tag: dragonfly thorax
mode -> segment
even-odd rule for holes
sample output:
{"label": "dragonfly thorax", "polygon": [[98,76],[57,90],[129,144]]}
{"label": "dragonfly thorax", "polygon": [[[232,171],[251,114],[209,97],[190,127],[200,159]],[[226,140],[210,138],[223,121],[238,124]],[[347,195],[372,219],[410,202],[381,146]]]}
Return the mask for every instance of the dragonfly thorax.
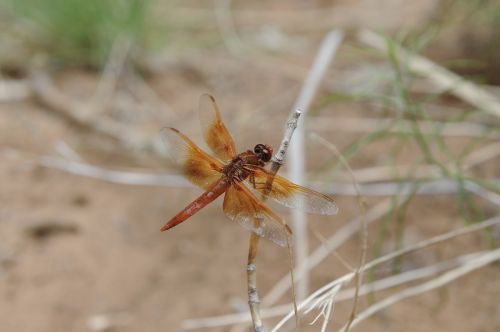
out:
{"label": "dragonfly thorax", "polygon": [[226,176],[232,180],[240,182],[244,180],[250,176],[253,170],[257,167],[264,167],[266,162],[262,159],[262,155],[250,150],[244,151],[246,152],[241,153],[231,160],[231,162],[224,167],[223,172]]}

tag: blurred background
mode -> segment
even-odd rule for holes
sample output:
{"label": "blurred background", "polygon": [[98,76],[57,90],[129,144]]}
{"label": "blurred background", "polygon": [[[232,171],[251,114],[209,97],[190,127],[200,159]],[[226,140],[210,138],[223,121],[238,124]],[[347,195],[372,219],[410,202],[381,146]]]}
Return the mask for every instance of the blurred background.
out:
{"label": "blurred background", "polygon": [[[499,1],[433,0],[230,1],[94,0],[0,0],[0,297],[0,330],[8,332],[109,331],[180,331],[191,326],[185,320],[247,311],[246,266],[249,233],[223,216],[220,199],[175,229],[160,234],[160,227],[201,192],[187,185],[167,162],[159,128],[170,125],[183,131],[201,145],[197,107],[201,93],[213,93],[240,152],[262,142],[278,147],[288,117],[325,35],[334,30],[343,37],[303,122],[305,134],[306,185],[334,196],[341,212],[335,217],[308,216],[309,252],[325,247],[325,241],[337,234],[347,234],[309,273],[309,292],[351,271],[359,262],[362,239],[355,228],[363,218],[369,223],[367,261],[441,234],[485,221],[500,214],[500,5]],[[431,290],[396,303],[355,326],[358,331],[500,331],[500,269],[495,263]],[[359,311],[465,264],[471,254],[497,251],[500,235],[498,223],[493,227],[429,246],[368,271],[363,279],[369,284],[404,274],[414,276],[390,288],[374,289],[360,298]],[[288,272],[288,252],[268,241],[261,241],[258,260],[258,287],[263,298]],[[338,330],[347,320],[353,303],[348,298],[337,303],[328,330]],[[249,323],[200,325],[199,331],[249,331]],[[321,321],[309,326],[320,311],[314,310],[302,319],[303,331],[321,331]],[[263,300],[263,307],[291,302],[291,294],[286,292],[277,298]],[[357,193],[351,175],[341,162],[333,147],[349,162],[359,187]],[[289,211],[272,206],[288,221]],[[265,320],[270,327],[282,314]],[[411,273],[428,266],[427,274]],[[367,208],[359,208],[360,194]]]}

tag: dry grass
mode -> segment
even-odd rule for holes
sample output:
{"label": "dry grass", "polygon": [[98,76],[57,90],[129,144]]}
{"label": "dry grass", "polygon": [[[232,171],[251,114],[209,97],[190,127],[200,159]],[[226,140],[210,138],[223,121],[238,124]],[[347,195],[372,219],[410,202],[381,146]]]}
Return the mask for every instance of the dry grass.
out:
{"label": "dry grass", "polygon": [[[500,259],[497,234],[500,210],[500,174],[497,166],[500,155],[500,100],[493,90],[451,71],[437,61],[431,61],[426,46],[440,40],[440,33],[410,32],[406,35],[381,35],[361,28],[346,37],[333,67],[320,67],[320,75],[326,75],[322,85],[316,82],[306,101],[296,102],[309,108],[300,136],[303,142],[288,160],[291,169],[297,168],[299,177],[323,192],[336,195],[341,209],[339,219],[295,231],[300,237],[295,240],[301,258],[294,272],[300,286],[298,310],[303,318],[301,328],[309,331],[346,330],[350,328],[379,327],[373,316],[391,306],[402,306],[402,301],[446,286],[469,274],[474,278],[481,278],[473,272]],[[276,22],[285,22],[272,33],[263,33],[251,24],[266,19],[265,13],[244,8],[242,4],[217,0],[215,8],[172,7],[172,13],[190,13],[208,24],[199,36],[195,22],[177,23],[178,41],[174,38],[165,55],[147,54],[137,61],[133,50],[141,45],[119,33],[109,35],[88,53],[75,46],[76,58],[68,53],[48,54],[56,59],[63,56],[78,60],[80,64],[99,63],[89,88],[76,91],[58,82],[68,82],[52,73],[51,66],[34,69],[28,65],[23,79],[0,77],[0,100],[12,103],[32,102],[57,115],[52,121],[66,121],[79,138],[60,141],[52,153],[26,153],[33,164],[118,185],[158,186],[180,190],[189,186],[179,175],[164,167],[164,151],[157,129],[172,122],[189,128],[196,126],[191,116],[175,111],[170,105],[187,105],[202,92],[215,90],[223,101],[222,112],[235,136],[246,142],[267,134],[270,140],[279,140],[281,126],[298,93],[297,88],[305,79],[318,40],[326,29],[315,26],[315,18],[329,13],[308,11],[304,16],[304,31],[289,26],[289,17],[301,13],[298,9],[276,12]],[[276,272],[262,299],[262,318],[275,331],[284,330],[293,313],[286,297],[291,279]],[[250,317],[247,312],[187,320],[181,324],[184,329],[220,329],[229,325],[236,331],[244,329]],[[142,10],[134,14],[130,26],[140,32],[145,19]],[[67,21],[54,21],[53,37],[61,36]],[[83,37],[69,30],[67,39],[81,46]],[[164,78],[164,72],[175,77],[167,85],[154,77]],[[459,237],[466,234],[475,239],[462,246]],[[434,209],[434,203],[443,199],[446,209]],[[30,1],[23,1],[19,13],[31,8]],[[193,44],[185,47],[186,36],[193,36]],[[308,241],[317,246],[312,250],[302,245]],[[435,257],[431,262],[421,258],[430,253]],[[308,162],[308,174],[298,160]],[[265,36],[280,46],[272,48]],[[319,133],[326,145],[317,144]],[[313,233],[321,233],[321,239],[314,239]],[[331,154],[332,147],[341,152]],[[317,290],[309,293],[308,286]],[[331,264],[331,256],[338,258]]]}

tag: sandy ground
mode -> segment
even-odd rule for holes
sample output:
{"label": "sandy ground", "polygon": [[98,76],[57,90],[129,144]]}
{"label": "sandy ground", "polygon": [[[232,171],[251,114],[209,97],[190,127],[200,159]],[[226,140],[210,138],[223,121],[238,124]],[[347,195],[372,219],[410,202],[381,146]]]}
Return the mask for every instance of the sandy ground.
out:
{"label": "sandy ground", "polygon": [[[113,327],[108,331],[179,331],[185,319],[230,313],[246,308],[246,271],[248,232],[223,217],[220,201],[210,205],[193,218],[167,233],[160,233],[159,229],[170,216],[201,193],[197,189],[126,186],[69,174],[38,165],[40,156],[55,155],[56,147],[62,140],[77,150],[87,161],[107,167],[136,167],[161,170],[163,161],[116,147],[111,140],[72,125],[63,118],[32,100],[0,104],[0,332],[31,332],[91,331],[102,315],[111,319]],[[214,91],[231,130],[238,141],[239,149],[254,145],[257,138],[275,145],[280,141],[282,124],[301,83],[299,78],[303,72],[292,69],[297,67],[275,67],[248,58],[234,58],[221,51],[211,51],[204,59],[208,65],[191,66],[189,60],[172,66],[148,81],[168,104],[169,110],[177,110],[176,126],[195,134],[197,126],[191,112],[201,92]],[[357,331],[500,331],[500,274],[498,265],[492,265],[470,274],[440,289],[400,302],[358,326]],[[445,196],[415,198],[406,215],[405,237],[410,244],[461,226],[455,197]],[[430,264],[470,252],[489,249],[485,234],[467,235],[438,246],[420,251],[403,259],[405,269]],[[266,241],[262,242],[258,259],[258,282],[263,295],[288,272],[287,251]],[[312,227],[327,237],[359,214],[354,197],[336,197],[342,212],[334,218],[311,216]],[[95,75],[74,70],[56,75],[58,85],[67,93],[75,96],[88,96],[97,79]],[[311,273],[311,290],[349,271],[332,255]],[[354,167],[374,166],[383,162],[384,144],[376,144],[353,162]],[[350,264],[357,263],[360,241],[356,236],[339,249],[339,253]],[[131,131],[137,122],[151,137],[155,137],[168,117],[161,113],[159,121],[147,124],[130,119]],[[338,328],[348,316],[352,302],[338,303],[332,326]],[[330,131],[323,134],[343,148],[356,137]],[[289,62],[305,70],[314,52],[301,53]],[[347,112],[352,116],[369,114],[362,106],[341,106],[335,112]],[[311,145],[309,161],[313,168],[324,152],[318,152],[319,145]],[[309,315],[302,321],[303,331],[319,331],[318,325],[308,326],[315,315]],[[362,298],[361,308],[393,292],[376,293],[370,299]],[[369,245],[374,245],[379,228],[377,223],[370,227]],[[386,251],[394,248],[392,228],[385,248]],[[498,169],[494,165],[485,166],[484,171],[498,176]],[[484,206],[488,216],[498,213],[498,209]],[[320,245],[319,240],[311,234],[311,247]],[[292,68],[286,75],[275,75],[284,68]],[[339,62],[337,70],[349,65],[349,61]],[[458,150],[465,145],[458,140],[454,144]],[[378,199],[369,199],[369,207],[380,201]],[[231,331],[228,327],[212,329],[213,331]],[[282,303],[290,301],[290,294],[281,300]],[[282,209],[277,210],[287,218],[287,212]],[[280,122],[278,124],[270,122],[269,117]]]}

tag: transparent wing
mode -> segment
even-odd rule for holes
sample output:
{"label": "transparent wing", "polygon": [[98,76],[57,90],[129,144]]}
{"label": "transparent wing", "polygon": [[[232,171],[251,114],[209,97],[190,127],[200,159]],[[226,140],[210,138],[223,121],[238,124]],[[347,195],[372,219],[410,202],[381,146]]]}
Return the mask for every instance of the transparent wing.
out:
{"label": "transparent wing", "polygon": [[306,212],[327,215],[332,215],[337,214],[338,208],[333,199],[328,196],[305,187],[296,184],[278,175],[273,177],[271,190],[267,189],[268,179],[273,175],[264,169],[258,167],[253,175],[246,180],[249,185],[261,193],[271,198],[279,203],[291,208],[297,208],[305,210]]}
{"label": "transparent wing", "polygon": [[230,161],[236,154],[235,144],[232,138],[224,124],[220,115],[219,109],[213,96],[205,94],[200,97],[199,104],[199,113],[203,136],[207,144],[214,154],[223,161]]}
{"label": "transparent wing", "polygon": [[194,184],[206,190],[211,185],[221,178],[222,174],[223,164],[210,156],[202,150],[186,136],[174,128],[166,127],[161,130],[162,139],[167,147],[168,153],[172,160],[185,177]]}
{"label": "transparent wing", "polygon": [[291,244],[291,229],[286,225],[282,219],[257,199],[243,184],[235,183],[227,189],[224,200],[223,209],[226,215],[231,219],[238,222],[242,226],[247,229],[262,237],[272,241],[277,244],[283,247],[287,247],[287,236]]}

